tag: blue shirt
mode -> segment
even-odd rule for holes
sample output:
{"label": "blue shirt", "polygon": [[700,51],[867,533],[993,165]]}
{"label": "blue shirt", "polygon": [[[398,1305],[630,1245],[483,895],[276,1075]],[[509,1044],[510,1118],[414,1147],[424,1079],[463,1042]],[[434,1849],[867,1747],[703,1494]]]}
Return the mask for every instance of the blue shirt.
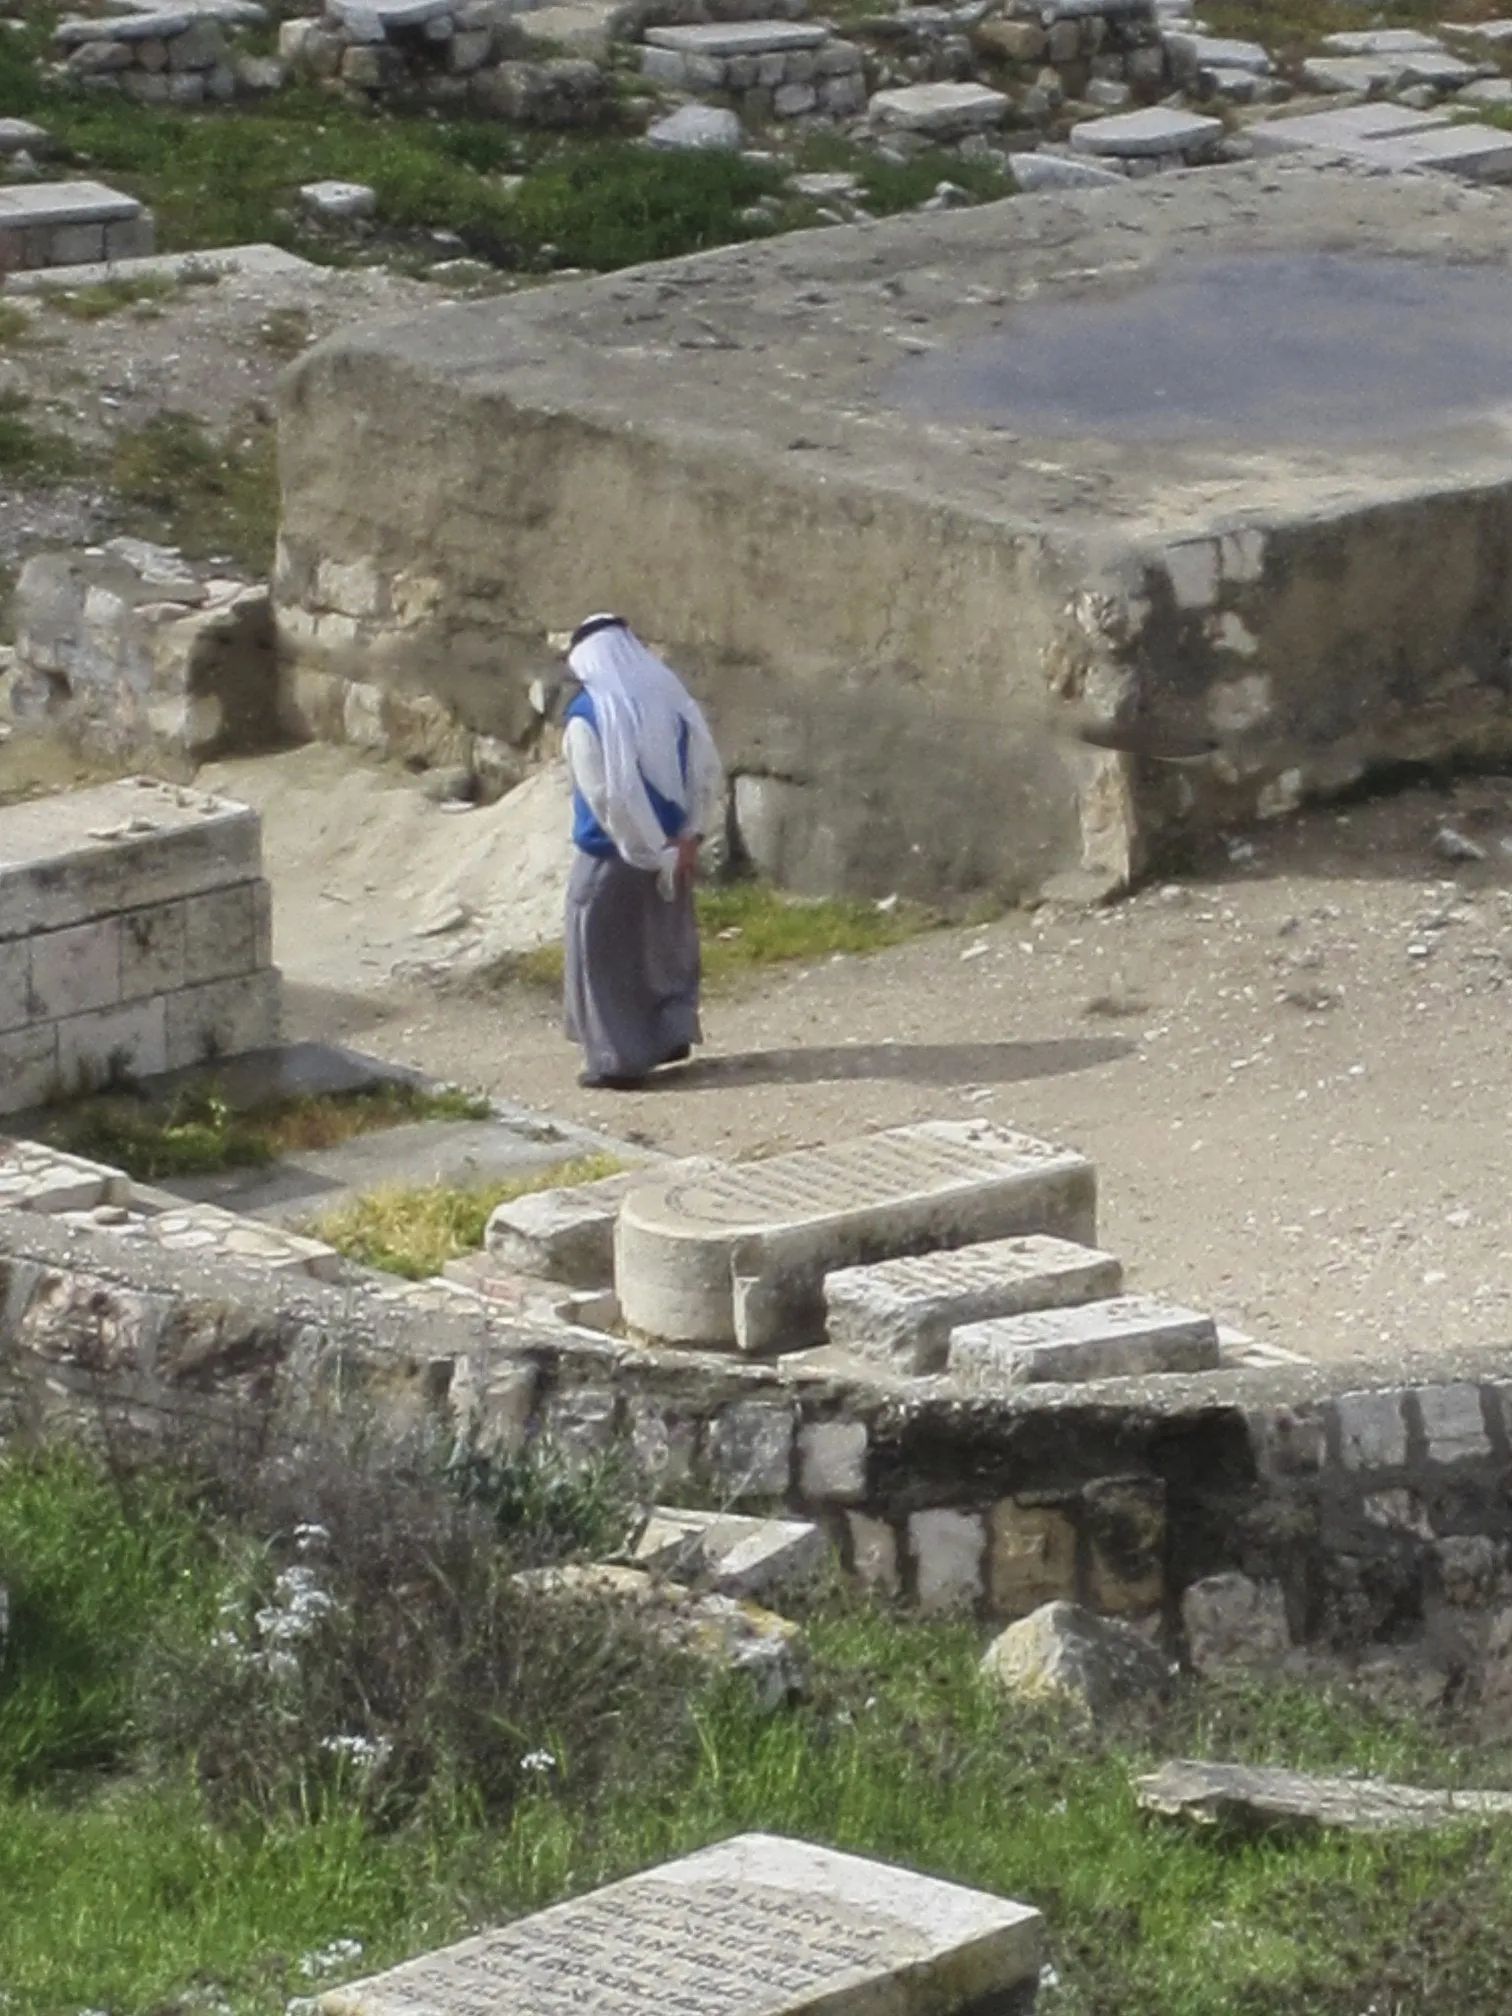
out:
{"label": "blue shirt", "polygon": [[[619,851],[594,814],[580,790],[573,784],[573,842],[581,851],[596,858],[613,858]],[[668,841],[675,840],[687,822],[687,811],[661,794],[642,773],[642,782],[653,811]],[[581,688],[564,711],[563,723],[582,719],[597,735],[597,719],[592,696]],[[689,730],[686,720],[679,722],[678,751],[680,772],[685,786],[688,778]]]}

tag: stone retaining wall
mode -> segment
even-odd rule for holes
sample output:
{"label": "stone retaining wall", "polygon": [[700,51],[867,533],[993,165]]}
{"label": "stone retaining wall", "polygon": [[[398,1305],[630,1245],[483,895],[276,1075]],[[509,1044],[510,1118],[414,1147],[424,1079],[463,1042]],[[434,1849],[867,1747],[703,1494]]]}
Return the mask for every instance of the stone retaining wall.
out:
{"label": "stone retaining wall", "polygon": [[197,107],[276,90],[284,81],[284,66],[275,59],[252,56],[234,45],[235,30],[263,23],[266,11],[253,0],[190,0],[192,4],[63,19],[53,33],[60,77],[94,93],[118,93],[143,104]]}
{"label": "stone retaining wall", "polygon": [[257,814],[244,807],[144,779],[12,805],[0,811],[0,1109],[12,1113],[128,1076],[144,1077],[275,1043],[279,1022],[279,975],[271,964],[269,891],[261,875],[261,827]]}
{"label": "stone retaining wall", "polygon": [[866,102],[863,54],[854,44],[831,36],[823,26],[798,23],[757,22],[724,26],[653,27],[647,30],[642,57],[642,73],[657,84],[725,97],[745,120],[786,119],[820,114],[840,118],[861,112]]}
{"label": "stone retaining wall", "polygon": [[793,1375],[714,1356],[633,1348],[588,1332],[499,1321],[445,1286],[351,1282],[339,1290],[146,1248],[14,1211],[0,1213],[0,1439],[103,1432],[169,1440],[195,1423],[248,1428],[259,1410],[286,1404],[367,1411],[506,1451],[543,1437],[572,1459],[619,1446],[634,1454],[659,1497],[798,1511],[821,1522],[859,1579],[928,1608],[1011,1619],[1054,1597],[1073,1596],[1183,1644],[1229,1639],[1277,1654],[1292,1644],[1354,1654],[1382,1641],[1412,1645],[1443,1668],[1496,1651],[1512,1622],[1512,1383],[1507,1349],[1330,1370],[1312,1364],[972,1397],[939,1380],[903,1386]]}

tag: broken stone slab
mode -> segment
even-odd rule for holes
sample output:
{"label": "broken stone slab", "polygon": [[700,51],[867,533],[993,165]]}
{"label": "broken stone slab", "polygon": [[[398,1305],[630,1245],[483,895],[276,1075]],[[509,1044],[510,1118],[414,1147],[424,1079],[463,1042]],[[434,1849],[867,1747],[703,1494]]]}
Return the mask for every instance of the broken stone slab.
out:
{"label": "broken stone slab", "polygon": [[882,2011],[989,2011],[1028,2016],[1042,1959],[1043,1923],[1037,1910],[871,1860],[775,1836],[748,1833],[404,1964],[370,1979],[326,1992],[315,2001],[320,2016],[456,2016],[488,2010],[515,2016],[566,2016],[575,2011],[615,2016],[839,2016],[882,2016]]}
{"label": "broken stone slab", "polygon": [[820,1528],[810,1522],[749,1517],[721,1512],[656,1506],[632,1549],[633,1565],[678,1582],[705,1587],[720,1595],[763,1601],[812,1581],[830,1559],[829,1541]]}
{"label": "broken stone slab", "polygon": [[1362,142],[1444,127],[1448,123],[1443,113],[1422,111],[1385,102],[1373,102],[1336,110],[1284,116],[1258,122],[1247,129],[1247,137],[1257,156],[1307,149],[1328,153],[1346,153]]}
{"label": "broken stone slab", "polygon": [[49,1215],[125,1206],[131,1194],[131,1182],[122,1172],[31,1140],[0,1140],[0,1209],[23,1210]]}
{"label": "broken stone slab", "polygon": [[1384,55],[1317,57],[1303,60],[1302,79],[1316,90],[1332,92],[1385,92],[1413,85],[1429,85],[1441,90],[1453,90],[1486,73],[1484,66],[1438,49]]}
{"label": "broken stone slab", "polygon": [[1447,1791],[1404,1786],[1377,1779],[1315,1776],[1278,1768],[1176,1759],[1133,1781],[1138,1802],[1146,1811],[1207,1825],[1230,1824],[1253,1830],[1298,1829],[1310,1831],[1335,1828],[1359,1832],[1421,1830],[1474,1820],[1512,1817],[1512,1791]]}
{"label": "broken stone slab", "polygon": [[484,1241],[486,1253],[508,1270],[577,1288],[609,1288],[614,1282],[614,1228],[620,1207],[631,1186],[646,1173],[632,1169],[589,1183],[532,1192],[500,1204],[488,1220]]}
{"label": "broken stone slab", "polygon": [[439,20],[460,11],[460,0],[326,0],[325,11],[328,18],[339,25],[346,25],[354,20],[360,28],[365,28],[368,18],[376,19],[386,34],[389,29],[423,25],[433,20]]}
{"label": "broken stone slab", "polygon": [[24,152],[34,159],[54,151],[56,144],[51,135],[43,128],[27,120],[14,118],[0,118],[0,157],[10,157]]}
{"label": "broken stone slab", "polygon": [[526,1571],[513,1578],[517,1587],[550,1600],[572,1603],[620,1603],[633,1606],[665,1643],[718,1670],[745,1673],[752,1682],[760,1705],[770,1712],[804,1691],[804,1640],[799,1625],[753,1603],[722,1594],[697,1592],[654,1575],[645,1569],[608,1563]]}
{"label": "broken stone slab", "polygon": [[1220,119],[1157,106],[1073,125],[1069,136],[1072,147],[1084,153],[1134,160],[1210,152],[1221,141],[1224,129]]}
{"label": "broken stone slab", "polygon": [[1217,1328],[1214,1318],[1142,1296],[1127,1296],[1065,1309],[1048,1310],[965,1325],[950,1331],[947,1363],[951,1375],[977,1386],[998,1387],[1043,1382],[1077,1383],[1102,1379],[1199,1372],[1217,1368],[1220,1358]]}
{"label": "broken stone slab", "polygon": [[1045,190],[1127,188],[1127,177],[1118,171],[1045,150],[1008,155],[1009,172],[1020,191],[1028,193]]}
{"label": "broken stone slab", "polygon": [[654,123],[647,129],[646,139],[652,146],[669,149],[700,151],[738,151],[743,143],[743,132],[738,115],[730,108],[701,104],[688,104],[665,118]]}
{"label": "broken stone slab", "polygon": [[1512,19],[1501,18],[1477,23],[1463,23],[1443,22],[1438,25],[1441,34],[1462,37],[1484,41],[1494,46],[1512,44]]}
{"label": "broken stone slab", "polygon": [[1192,78],[1216,70],[1233,70],[1263,76],[1270,75],[1274,67],[1268,51],[1256,42],[1211,36],[1185,31],[1167,31],[1161,39],[1172,60],[1173,69],[1178,78]]}
{"label": "broken stone slab", "polygon": [[1190,1583],[1182,1595],[1182,1618],[1191,1664],[1204,1677],[1232,1669],[1249,1669],[1278,1665],[1290,1651],[1292,1643],[1284,1593],[1276,1582],[1258,1582],[1241,1573],[1227,1572]]}
{"label": "broken stone slab", "polygon": [[1011,101],[1002,93],[975,83],[922,83],[874,93],[867,105],[868,121],[875,132],[908,132],[939,139],[956,139],[995,129],[1003,122]]}
{"label": "broken stone slab", "polygon": [[824,1278],[826,1329],[830,1344],[913,1373],[934,1373],[944,1368],[952,1330],[963,1325],[1116,1296],[1122,1284],[1122,1266],[1112,1255],[1043,1235],[1029,1235],[831,1272]]}
{"label": "broken stone slab", "polygon": [[1337,54],[1357,56],[1384,56],[1427,53],[1446,54],[1442,42],[1415,29],[1375,29],[1334,33],[1321,38],[1324,50]]}
{"label": "broken stone slab", "polygon": [[1095,1719],[1166,1690],[1172,1669],[1161,1653],[1129,1625],[1099,1616],[1075,1603],[1054,1600],[1007,1627],[988,1649],[981,1664],[984,1675],[1023,1700],[1060,1700]]}
{"label": "broken stone slab", "polygon": [[752,20],[648,28],[645,34],[645,45],[686,55],[720,59],[819,49],[829,38],[829,30],[824,25],[790,20]]}
{"label": "broken stone slab", "polygon": [[331,180],[302,185],[298,193],[301,204],[314,215],[324,218],[345,220],[368,218],[375,214],[377,206],[376,192],[367,185]]}
{"label": "broken stone slab", "polygon": [[1512,105],[1512,79],[1505,77],[1480,79],[1456,92],[1456,102],[1480,108],[1488,107],[1503,110]]}
{"label": "broken stone slab", "polygon": [[1471,180],[1495,183],[1512,182],[1512,133],[1467,122],[1363,143],[1350,150],[1350,159],[1393,173],[1430,170]]}
{"label": "broken stone slab", "polygon": [[650,1176],[624,1200],[616,1231],[616,1287],[630,1329],[666,1342],[723,1346],[761,1354],[823,1340],[823,1277],[841,1267],[1038,1231],[1090,1245],[1095,1235],[1096,1172],[1084,1156],[984,1122],[935,1121],[740,1165]]}

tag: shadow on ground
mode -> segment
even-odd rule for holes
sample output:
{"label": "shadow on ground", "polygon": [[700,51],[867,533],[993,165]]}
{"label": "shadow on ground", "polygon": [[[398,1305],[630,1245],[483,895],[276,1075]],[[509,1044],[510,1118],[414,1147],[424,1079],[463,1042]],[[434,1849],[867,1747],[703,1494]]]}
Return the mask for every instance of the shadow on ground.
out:
{"label": "shadow on ground", "polygon": [[714,1056],[657,1074],[646,1089],[694,1091],[773,1083],[797,1084],[853,1080],[891,1080],[933,1085],[1001,1084],[1062,1075],[1117,1061],[1132,1054],[1136,1046],[1126,1038],[1100,1037],[1021,1042],[942,1045],[883,1044],[803,1047]]}

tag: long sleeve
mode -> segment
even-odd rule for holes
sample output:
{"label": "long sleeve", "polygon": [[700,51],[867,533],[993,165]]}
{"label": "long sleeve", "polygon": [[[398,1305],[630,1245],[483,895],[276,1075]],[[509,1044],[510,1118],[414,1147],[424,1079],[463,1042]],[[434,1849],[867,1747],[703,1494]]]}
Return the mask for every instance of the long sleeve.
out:
{"label": "long sleeve", "polygon": [[564,754],[575,789],[580,793],[592,814],[628,865],[652,872],[661,872],[676,852],[661,833],[647,800],[642,818],[636,818],[637,809],[615,803],[609,791],[601,741],[593,726],[581,717],[568,720],[563,739]]}
{"label": "long sleeve", "polygon": [[692,831],[706,838],[720,831],[724,825],[726,786],[724,769],[712,737],[701,721],[693,726],[689,750],[689,826]]}

